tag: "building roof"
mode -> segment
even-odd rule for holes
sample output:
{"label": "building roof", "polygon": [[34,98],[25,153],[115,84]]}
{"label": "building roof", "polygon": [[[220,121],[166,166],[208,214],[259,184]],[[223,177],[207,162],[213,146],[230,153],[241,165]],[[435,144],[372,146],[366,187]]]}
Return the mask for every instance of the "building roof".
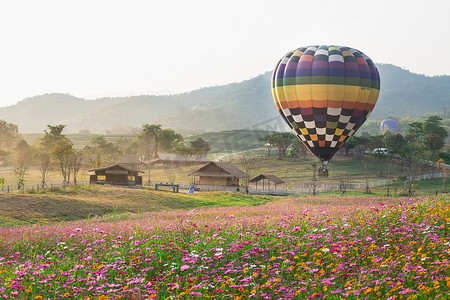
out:
{"label": "building roof", "polygon": [[257,182],[264,179],[267,179],[275,183],[276,184],[281,184],[285,183],[285,182],[276,176],[271,174],[261,174],[251,179],[249,182]]}
{"label": "building roof", "polygon": [[115,164],[114,164],[98,168],[88,170],[91,171],[104,171],[115,168],[116,167],[123,169],[130,172],[137,172],[144,173],[143,171],[131,168],[117,163]]}
{"label": "building roof", "polygon": [[[209,162],[209,163],[203,166],[197,170],[189,174],[188,176],[197,176],[220,177],[229,177],[231,176],[239,178],[247,178],[250,176],[233,165],[229,163],[223,162]],[[218,167],[223,172],[211,170],[208,170],[208,167],[214,165]]]}
{"label": "building roof", "polygon": [[158,157],[146,162],[146,163],[150,163],[150,164],[158,162],[183,162],[202,163],[206,163],[210,161],[204,154],[199,154],[185,155],[169,153],[157,153]]}

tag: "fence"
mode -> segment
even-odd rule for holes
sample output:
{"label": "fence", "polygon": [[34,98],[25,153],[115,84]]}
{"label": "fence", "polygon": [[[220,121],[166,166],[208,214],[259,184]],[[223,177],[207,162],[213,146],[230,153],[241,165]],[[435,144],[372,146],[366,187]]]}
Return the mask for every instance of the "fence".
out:
{"label": "fence", "polygon": [[[308,183],[303,183],[302,188],[279,190],[273,190],[249,189],[249,193],[253,194],[270,195],[279,195],[300,194],[311,193],[313,188],[312,184]],[[343,186],[340,184],[318,184],[316,187],[316,192],[335,191],[339,191],[343,190]],[[445,175],[442,171],[441,173],[428,174],[418,175],[415,179],[416,181],[432,179],[437,178],[441,178]],[[387,185],[390,181],[391,185],[393,180],[383,179],[369,181],[369,187],[380,186]],[[360,183],[350,183],[346,184],[345,189],[347,190],[362,189],[366,187],[366,182]]]}
{"label": "fence", "polygon": [[[71,187],[79,185],[90,185],[89,181],[80,181],[75,184],[72,183],[68,184],[61,183],[57,184],[53,183],[48,184],[43,188],[39,185],[28,185],[20,187],[7,185],[0,187],[0,194],[5,194],[20,191],[38,191],[42,189],[62,188]],[[304,183],[301,189],[299,188],[291,190],[286,189],[282,190],[261,190],[249,189],[249,193],[254,194],[280,195],[299,194],[303,194],[312,192],[312,185],[308,183]],[[338,184],[320,184],[316,186],[316,191],[337,191],[342,190],[342,185]],[[432,174],[425,174],[416,176],[416,181],[438,178],[442,178],[444,175],[443,171]],[[370,187],[385,185],[393,181],[386,179],[374,180],[368,182]],[[365,188],[366,184],[364,183],[350,183],[346,185],[346,190],[361,189]],[[179,184],[179,189],[187,189],[189,185]],[[215,188],[210,190],[216,190]]]}
{"label": "fence", "polygon": [[15,192],[34,191],[38,191],[44,189],[63,188],[76,186],[85,185],[89,185],[89,181],[78,181],[76,184],[72,183],[61,183],[57,184],[53,183],[45,184],[47,185],[43,188],[40,184],[34,185],[15,186],[7,185],[0,187],[0,194],[6,194]]}

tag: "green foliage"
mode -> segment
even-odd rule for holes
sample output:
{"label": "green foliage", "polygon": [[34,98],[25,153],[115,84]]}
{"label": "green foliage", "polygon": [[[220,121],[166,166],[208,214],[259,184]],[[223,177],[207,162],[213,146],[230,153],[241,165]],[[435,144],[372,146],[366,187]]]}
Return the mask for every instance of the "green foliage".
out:
{"label": "green foliage", "polygon": [[21,138],[18,130],[18,126],[17,125],[0,120],[0,151],[5,151],[14,149],[14,148],[16,144],[20,139]]}
{"label": "green foliage", "polygon": [[286,157],[286,151],[289,146],[291,146],[292,143],[296,138],[292,133],[288,132],[274,132],[268,135],[267,135],[260,140],[263,141],[271,145],[272,145],[278,149],[279,155],[281,157]]}
{"label": "green foliage", "polygon": [[157,153],[158,149],[158,136],[161,131],[162,125],[158,124],[143,124],[142,127],[142,131],[138,135],[138,140],[140,144],[140,151],[145,159],[151,159],[155,157]]}
{"label": "green foliage", "polygon": [[162,129],[159,134],[158,137],[159,151],[167,153],[170,153],[172,149],[179,145],[180,144],[184,142],[182,135],[169,128],[170,129]]}
{"label": "green foliage", "polygon": [[198,149],[198,152],[204,154],[211,150],[210,146],[209,146],[208,142],[205,141],[200,137],[195,140],[190,142],[192,148]]}

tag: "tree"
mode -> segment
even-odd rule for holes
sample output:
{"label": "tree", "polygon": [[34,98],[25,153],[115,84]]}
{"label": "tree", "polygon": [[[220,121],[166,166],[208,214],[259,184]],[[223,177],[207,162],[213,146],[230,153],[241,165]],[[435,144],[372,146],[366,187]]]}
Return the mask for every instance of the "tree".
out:
{"label": "tree", "polygon": [[63,184],[70,183],[70,178],[73,166],[73,156],[75,155],[75,151],[73,148],[73,143],[69,139],[65,138],[60,138],[54,145],[51,153],[57,162],[59,166],[61,173],[63,177]]}
{"label": "tree", "polygon": [[67,125],[63,125],[59,124],[61,125],[56,125],[54,126],[50,125],[46,125],[49,131],[45,130],[44,129],[45,135],[40,143],[48,148],[52,148],[60,139],[67,138],[62,133],[62,132],[66,126]]}
{"label": "tree", "polygon": [[251,174],[254,168],[255,168],[256,160],[255,156],[253,155],[249,152],[244,152],[239,155],[239,159],[238,160],[240,164],[243,168],[245,173],[247,173],[251,178]]}
{"label": "tree", "polygon": [[375,136],[370,136],[368,141],[367,146],[369,149],[383,148],[385,144],[384,140],[384,136],[382,135],[379,135]]}
{"label": "tree", "polygon": [[123,137],[119,137],[115,142],[115,147],[121,155],[130,154],[137,154],[137,140],[134,140]]}
{"label": "tree", "polygon": [[210,147],[208,143],[201,138],[200,137],[195,140],[190,142],[191,147],[195,149],[197,149],[197,153],[200,154],[206,154],[209,150],[210,152]]}
{"label": "tree", "polygon": [[401,153],[402,150],[406,144],[406,141],[404,137],[399,133],[395,134],[387,135],[385,137],[385,144],[387,148],[388,148],[390,153],[395,154]]}
{"label": "tree", "polygon": [[179,143],[181,144],[176,145],[172,150],[173,153],[178,155],[178,158],[179,156],[181,160],[185,161],[189,160],[192,156],[197,155],[198,155],[198,149],[191,147],[186,146],[184,143]]}
{"label": "tree", "polygon": [[270,135],[271,142],[277,147],[277,148],[279,152],[279,156],[284,158],[285,156],[286,158],[286,151],[287,149],[291,144],[295,137],[292,133],[288,132],[276,132]]}
{"label": "tree", "polygon": [[72,167],[73,181],[76,186],[77,184],[77,179],[79,171],[82,165],[83,159],[83,151],[81,150],[75,150],[73,151],[72,160]]}
{"label": "tree", "polygon": [[18,177],[18,189],[20,189],[24,188],[24,182],[25,182],[24,178],[29,167],[31,155],[31,148],[25,140],[21,140],[17,145],[15,149],[15,167],[14,171]]}
{"label": "tree", "polygon": [[51,170],[51,154],[48,150],[47,148],[42,145],[40,145],[36,148],[35,152],[35,156],[36,162],[38,166],[41,177],[41,187],[44,188],[46,187],[47,180]]}
{"label": "tree", "polygon": [[120,151],[115,144],[107,141],[104,135],[96,134],[91,137],[90,145],[86,145],[83,150],[83,151],[91,166],[95,168],[100,167],[109,162],[119,155],[120,155]]}
{"label": "tree", "polygon": [[258,139],[266,144],[263,146],[266,148],[268,152],[267,156],[270,157],[271,155],[271,151],[274,146],[275,146],[272,139],[271,135],[267,135]]}
{"label": "tree", "polygon": [[160,151],[165,152],[171,152],[173,148],[177,146],[178,144],[183,143],[183,139],[182,135],[175,132],[174,130],[170,129],[165,129],[161,130],[158,136],[158,147]]}
{"label": "tree", "polygon": [[448,132],[442,125],[442,119],[438,116],[429,116],[423,123],[424,145],[425,149],[431,153],[429,159],[433,160],[438,158],[438,152],[443,148],[445,144],[445,140],[448,136]]}
{"label": "tree", "polygon": [[292,141],[291,148],[289,152],[289,156],[292,157],[294,157],[305,158],[308,153],[309,150],[307,148],[300,139],[296,138],[295,137]]}
{"label": "tree", "polygon": [[21,137],[18,131],[18,127],[17,125],[0,120],[0,150],[7,151],[14,149],[15,145],[21,140]]}
{"label": "tree", "polygon": [[158,136],[161,130],[162,125],[158,124],[148,125],[150,124],[145,124],[141,127],[143,128],[141,132],[138,136],[141,152],[144,159],[148,160],[148,185],[152,184],[151,183],[151,167],[150,160],[154,158],[157,154],[158,148]]}

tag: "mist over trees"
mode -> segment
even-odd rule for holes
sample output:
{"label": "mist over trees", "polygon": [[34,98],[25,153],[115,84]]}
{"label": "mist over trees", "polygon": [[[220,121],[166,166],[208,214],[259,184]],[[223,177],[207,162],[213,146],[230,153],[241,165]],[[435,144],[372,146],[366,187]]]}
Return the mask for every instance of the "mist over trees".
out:
{"label": "mist over trees", "polygon": [[[273,102],[271,90],[271,71],[248,80],[221,86],[209,87],[177,95],[159,96],[142,95],[138,96],[107,98],[88,100],[65,94],[49,94],[32,97],[19,102],[15,105],[0,108],[0,119],[16,124],[21,128],[21,133],[42,132],[48,124],[67,124],[66,133],[74,133],[87,130],[93,133],[130,133],[134,130],[140,130],[142,124],[160,124],[165,128],[170,128],[182,134],[196,133],[204,131],[219,131],[249,128],[256,124],[260,124],[279,117]],[[378,68],[381,76],[381,93],[371,119],[415,117],[428,113],[442,112],[442,118],[446,120],[450,97],[448,89],[450,85],[450,76],[440,76],[430,77],[412,73],[390,64],[379,64]]]}

